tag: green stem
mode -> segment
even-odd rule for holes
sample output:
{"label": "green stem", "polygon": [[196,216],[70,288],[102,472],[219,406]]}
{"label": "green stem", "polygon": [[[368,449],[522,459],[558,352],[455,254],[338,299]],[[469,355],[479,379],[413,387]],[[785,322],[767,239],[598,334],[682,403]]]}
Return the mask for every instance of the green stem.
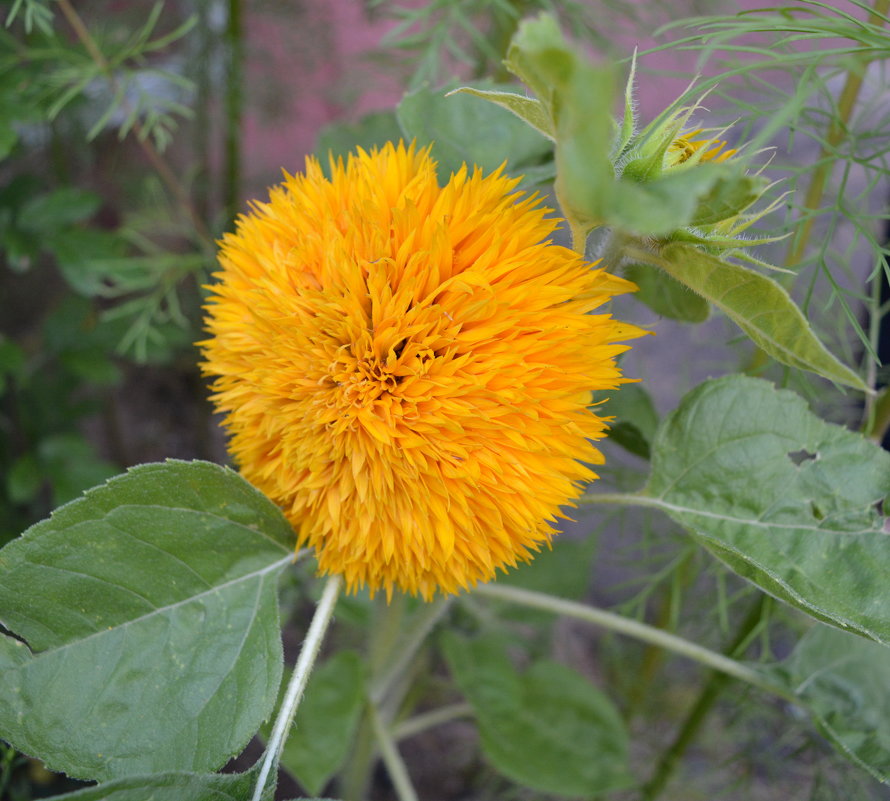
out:
{"label": "green stem", "polygon": [[342,576],[336,575],[329,578],[315,612],[271,734],[251,801],[260,801],[273,765],[277,764],[279,758],[313,667],[317,658],[325,633],[331,620],[342,583]]}
{"label": "green stem", "polygon": [[351,801],[360,801],[365,798],[375,757],[375,732],[372,717],[392,693],[398,681],[435,624],[449,607],[450,599],[442,599],[424,606],[420,612],[416,613],[401,637],[397,636],[402,627],[406,597],[400,593],[383,610],[383,614],[377,619],[372,635],[372,675],[368,692],[368,703],[357,733],[352,755],[342,783],[342,796]]}
{"label": "green stem", "polygon": [[479,585],[474,591],[475,594],[515,603],[573,618],[604,627],[616,632],[660,647],[793,702],[796,698],[784,688],[771,682],[758,671],[724,655],[705,648],[683,638],[641,622],[605,610],[540,593],[503,585]]}
{"label": "green stem", "polygon": [[377,709],[372,705],[370,709],[370,718],[375,737],[383,760],[399,801],[420,801],[411,782],[406,766],[399,753],[392,735],[385,725]]}
{"label": "green stem", "polygon": [[237,213],[240,198],[241,170],[240,136],[243,111],[243,67],[244,57],[242,11],[242,0],[228,0],[228,17],[225,35],[227,47],[227,75],[225,105],[225,139],[224,188],[223,199],[227,228],[231,225]]}
{"label": "green stem", "polygon": [[390,660],[387,668],[377,676],[372,682],[369,694],[372,701],[377,704],[381,703],[409,664],[432,629],[445,613],[449,607],[451,599],[441,598],[436,601],[425,605],[411,622],[411,626],[399,640],[396,658]]}
{"label": "green stem", "polygon": [[[730,677],[725,673],[713,672],[683,723],[677,736],[671,745],[661,756],[652,777],[642,790],[643,801],[654,801],[661,793],[673,774],[680,759],[698,734],[703,723],[718,697],[730,681]],[[766,596],[761,594],[739,628],[735,636],[724,652],[728,655],[733,655],[747,647],[751,635],[762,620]]]}
{"label": "green stem", "polygon": [[888,430],[890,430],[890,387],[885,387],[876,397],[867,415],[863,433],[877,443],[881,443]]}
{"label": "green stem", "polygon": [[396,725],[393,730],[393,736],[396,741],[410,738],[426,730],[460,718],[471,717],[475,714],[473,708],[469,703],[456,703],[417,715]]}
{"label": "green stem", "polygon": [[589,229],[583,225],[570,219],[566,218],[568,223],[571,235],[571,248],[581,256],[585,258],[586,250],[586,245],[589,234]]}

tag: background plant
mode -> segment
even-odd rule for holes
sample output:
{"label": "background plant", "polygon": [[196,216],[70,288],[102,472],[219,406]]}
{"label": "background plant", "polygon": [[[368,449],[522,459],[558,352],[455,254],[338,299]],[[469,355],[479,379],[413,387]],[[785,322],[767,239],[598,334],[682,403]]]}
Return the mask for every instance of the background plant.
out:
{"label": "background plant", "polygon": [[[887,7],[799,2],[773,11],[672,22],[663,47],[692,53],[705,73],[679,105],[713,91],[692,119],[716,128],[739,117],[729,136],[745,157],[718,176],[735,186],[770,157],[757,149],[778,145],[764,175],[787,178],[766,199],[791,191],[779,209],[758,221],[756,237],[793,236],[746,251],[794,274],[776,273],[676,237],[692,220],[668,221],[657,230],[617,200],[673,188],[616,171],[610,115],[619,112],[627,61],[610,73],[593,66],[552,27],[519,29],[521,19],[546,7],[505,3],[428,4],[409,12],[381,3],[373,13],[402,16],[384,51],[409,53],[408,93],[396,110],[324,131],[318,150],[339,152],[402,135],[430,142],[445,172],[467,159],[493,170],[505,157],[530,188],[547,189],[559,169],[580,187],[614,181],[608,223],[592,233],[588,253],[620,257],[656,308],[650,315],[635,299],[618,314],[659,332],[624,367],[646,379],[609,399],[618,423],[602,481],[589,495],[594,513],[530,566],[446,605],[423,606],[405,599],[386,610],[361,598],[345,598],[281,762],[308,793],[386,795],[391,779],[373,773],[376,740],[402,797],[409,797],[398,755],[402,751],[421,795],[604,797],[781,798],[883,797],[886,777],[886,555],[874,502],[887,494],[888,460],[863,439],[819,417],[881,439],[888,417],[886,392],[844,391],[811,373],[775,362],[738,332],[745,308],[694,327],[709,311],[684,264],[725,262],[789,287],[819,339],[870,390],[881,387],[880,325],[886,313],[886,107]],[[170,456],[223,458],[207,427],[189,343],[198,337],[200,285],[213,265],[211,239],[226,226],[241,195],[243,8],[205,3],[106,14],[31,0],[8,4],[0,54],[0,141],[5,148],[0,224],[6,266],[2,374],[3,535],[9,538],[126,465]],[[244,746],[273,708],[281,671],[278,614],[301,640],[307,607],[319,590],[302,560],[290,567],[289,532],[276,510],[230,473],[203,463],[140,467],[41,524],[1,561],[0,620],[41,656],[37,660],[13,637],[2,638],[4,668],[18,677],[0,703],[0,732],[19,748],[72,775],[104,782],[78,798],[209,797],[249,798],[255,779],[253,751],[227,776],[208,775]],[[169,602],[171,563],[160,577],[156,558],[139,558],[120,529],[166,547],[221,589],[212,605],[184,574],[176,609],[144,619],[173,632],[155,666],[170,681],[145,703],[153,709],[183,698],[207,735],[190,742],[163,714],[122,729],[100,750],[103,723],[124,727],[113,702],[146,691],[144,680],[124,669],[158,651],[157,633],[142,632],[135,651],[113,649],[135,608],[123,602],[121,576],[159,607]],[[165,451],[137,448],[121,398],[149,378],[188,419],[190,432]],[[555,145],[504,110],[468,94],[444,95],[471,79],[477,92],[510,91],[546,102],[562,92],[562,117],[549,108]],[[601,9],[561,4],[563,30],[598,46],[609,23],[644,26],[661,12],[658,6]],[[44,579],[49,542],[68,568],[111,580],[78,615],[55,580]],[[78,662],[108,666],[100,697],[76,669],[63,682],[41,683],[41,670]],[[6,748],[0,785],[10,797],[29,798],[28,764]],[[660,348],[683,356],[689,380],[665,382],[656,369]],[[255,616],[234,630],[252,646],[239,652],[223,622],[247,609],[246,597],[258,599]],[[513,40],[525,88],[499,63]],[[761,373],[807,398],[800,398],[732,372]],[[40,610],[54,625],[38,631],[15,610]],[[194,680],[198,663],[220,681],[210,694]],[[708,194],[718,178],[692,176],[696,198]],[[678,652],[718,671],[692,675]],[[446,752],[446,780],[423,756]],[[650,80],[644,51],[638,55],[637,87]],[[211,138],[224,154],[218,170],[210,167]],[[578,122],[601,135],[598,141],[578,139]],[[244,538],[246,519],[268,536]],[[726,409],[748,426],[728,430]],[[230,542],[226,566],[212,558]],[[582,191],[580,213],[595,217]],[[730,374],[696,387],[707,375]]]}

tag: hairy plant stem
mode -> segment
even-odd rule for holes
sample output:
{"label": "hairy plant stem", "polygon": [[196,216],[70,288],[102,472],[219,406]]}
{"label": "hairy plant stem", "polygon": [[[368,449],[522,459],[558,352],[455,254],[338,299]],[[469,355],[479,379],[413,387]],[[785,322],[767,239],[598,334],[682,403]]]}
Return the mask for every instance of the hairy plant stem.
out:
{"label": "hairy plant stem", "polygon": [[[687,715],[675,739],[659,759],[652,777],[642,789],[642,801],[654,801],[662,792],[672,776],[680,759],[698,734],[702,725],[720,694],[730,681],[730,676],[725,673],[712,672],[699,696]],[[724,651],[729,656],[733,656],[745,648],[750,641],[751,635],[759,625],[763,615],[766,596],[761,593],[741,624],[735,636]]]}
{"label": "hairy plant stem", "polygon": [[393,709],[393,699],[397,705],[407,688],[399,685],[399,680],[404,677],[406,669],[434,626],[450,606],[450,599],[441,599],[425,605],[410,621],[406,631],[403,626],[406,597],[399,593],[384,607],[371,632],[371,661],[372,673],[365,712],[359,726],[353,753],[343,779],[341,795],[351,801],[359,801],[366,797],[372,769],[376,758],[377,734],[373,718],[376,714],[388,726],[391,722],[383,712],[384,708]]}
{"label": "hairy plant stem", "polygon": [[475,594],[515,603],[569,617],[604,627],[616,632],[660,647],[793,702],[795,698],[788,690],[771,682],[758,671],[723,654],[712,651],[683,638],[641,622],[605,610],[544,594],[504,585],[489,584],[479,586],[474,590]]}
{"label": "hairy plant stem", "polygon": [[[141,149],[167,188],[188,217],[201,244],[209,253],[214,250],[213,239],[205,224],[198,214],[187,192],[178,179],[172,169],[162,157],[140,123],[137,119],[132,128]],[[81,43],[98,69],[107,79],[113,90],[117,90],[118,84],[112,68],[79,15],[69,0],[57,0],[58,6]]]}
{"label": "hairy plant stem", "polygon": [[399,801],[419,801],[417,794],[411,782],[406,766],[399,753],[391,732],[382,719],[379,710],[371,703],[369,714],[372,728],[383,760]]}
{"label": "hairy plant stem", "polygon": [[342,576],[336,575],[328,579],[312,620],[275,722],[267,747],[251,801],[260,801],[272,768],[278,761],[314,664],[316,660],[326,631],[331,620],[342,583]]}

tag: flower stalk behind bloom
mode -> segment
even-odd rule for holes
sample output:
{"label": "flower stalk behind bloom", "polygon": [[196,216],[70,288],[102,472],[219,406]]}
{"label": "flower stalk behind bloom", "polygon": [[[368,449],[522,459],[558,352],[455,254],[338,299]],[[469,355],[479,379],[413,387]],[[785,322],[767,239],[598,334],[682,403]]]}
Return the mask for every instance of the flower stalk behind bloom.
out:
{"label": "flower stalk behind bloom", "polygon": [[401,589],[430,599],[437,589],[449,594],[526,560],[550,540],[562,506],[572,504],[603,458],[590,442],[605,435],[605,422],[589,408],[592,390],[614,389],[625,381],[613,359],[628,347],[617,343],[644,332],[592,311],[634,285],[592,267],[571,250],[549,243],[559,223],[499,171],[487,176],[463,169],[440,188],[429,151],[392,144],[333,163],[329,180],[314,159],[307,159],[305,174],[290,176],[238,221],[237,232],[223,237],[220,271],[208,307],[204,371],[215,377],[213,401],[225,415],[231,450],[244,476],[281,506],[297,531],[299,544],[315,548],[321,573],[343,574],[348,588]]}

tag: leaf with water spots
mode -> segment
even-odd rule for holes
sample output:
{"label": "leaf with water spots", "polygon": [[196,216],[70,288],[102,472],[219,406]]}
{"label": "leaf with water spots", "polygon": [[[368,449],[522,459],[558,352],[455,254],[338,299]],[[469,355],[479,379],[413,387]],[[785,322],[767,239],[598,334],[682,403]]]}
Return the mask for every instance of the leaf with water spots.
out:
{"label": "leaf with water spots", "polygon": [[283,669],[276,596],[276,577],[293,559],[294,533],[278,509],[233,471],[205,462],[170,462],[139,466],[63,507],[0,551],[0,622],[15,636],[0,636],[0,735],[20,750],[71,776],[101,780],[166,771],[202,771],[216,769],[241,750],[271,712]]}

